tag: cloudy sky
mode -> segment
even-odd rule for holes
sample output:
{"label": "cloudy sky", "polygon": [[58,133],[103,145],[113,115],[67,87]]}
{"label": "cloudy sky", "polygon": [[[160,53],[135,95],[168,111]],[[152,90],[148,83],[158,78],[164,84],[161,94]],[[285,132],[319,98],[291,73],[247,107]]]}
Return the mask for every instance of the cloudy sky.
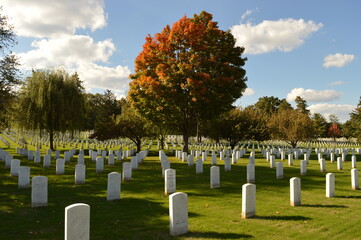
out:
{"label": "cloudy sky", "polygon": [[119,96],[126,96],[129,82],[128,75],[134,71],[134,60],[142,49],[146,35],[160,32],[167,24],[171,25],[185,15],[190,17],[204,10],[213,14],[221,30],[231,30],[237,41],[237,45],[246,47],[245,55],[248,59],[245,67],[248,79],[248,88],[242,98],[235,103],[242,106],[254,104],[262,96],[273,96],[286,99],[294,105],[295,96],[301,96],[308,102],[310,111],[325,114],[335,114],[343,121],[348,120],[348,115],[358,103],[361,95],[361,33],[360,29],[361,17],[361,0],[304,0],[300,1],[286,0],[180,0],[176,1],[162,0],[63,0],[56,1],[41,0],[1,0],[0,5],[4,6],[2,13],[8,16],[13,24],[18,35],[18,45],[12,49],[21,58],[22,68],[25,72],[32,69],[64,66],[69,72],[77,71],[89,92],[102,92],[106,89],[111,89]]}

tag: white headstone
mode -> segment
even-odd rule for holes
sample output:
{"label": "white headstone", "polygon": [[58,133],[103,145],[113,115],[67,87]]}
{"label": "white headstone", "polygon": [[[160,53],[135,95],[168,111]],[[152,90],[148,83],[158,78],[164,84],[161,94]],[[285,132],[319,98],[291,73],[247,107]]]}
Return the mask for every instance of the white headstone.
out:
{"label": "white headstone", "polygon": [[48,200],[48,178],[44,176],[36,176],[32,178],[31,197],[32,208],[33,207],[38,207],[47,206]]}
{"label": "white headstone", "polygon": [[172,169],[168,169],[166,170],[165,171],[165,194],[170,194],[176,192],[176,170]]}
{"label": "white headstone", "polygon": [[303,176],[307,174],[307,161],[305,160],[301,160],[300,163],[300,175]]}
{"label": "white headstone", "polygon": [[326,197],[334,197],[335,195],[335,174],[333,173],[327,173],[326,176]]}
{"label": "white headstone", "polygon": [[188,199],[187,194],[180,192],[176,192],[178,193],[174,193],[169,196],[169,206],[170,228],[170,235],[174,236],[184,234],[188,232]]}
{"label": "white headstone", "polygon": [[51,165],[51,159],[50,155],[45,155],[43,159],[43,167],[45,168],[49,168]]}
{"label": "white headstone", "polygon": [[96,160],[96,172],[103,172],[104,170],[104,161],[103,157],[97,157]]}
{"label": "white headstone", "polygon": [[242,186],[242,218],[245,218],[243,219],[254,217],[256,213],[256,186],[255,184],[247,183]]}
{"label": "white headstone", "polygon": [[85,165],[81,164],[77,164],[75,167],[75,184],[83,184],[85,183],[86,169]]}
{"label": "white headstone", "polygon": [[78,157],[78,164],[85,164],[84,154],[79,154]]}
{"label": "white headstone", "polygon": [[352,168],[357,168],[356,163],[356,156],[352,156],[351,159],[352,164]]}
{"label": "white headstone", "polygon": [[187,159],[188,163],[188,166],[193,166],[194,164],[194,159],[192,154],[188,155],[188,161]]}
{"label": "white headstone", "polygon": [[20,165],[20,160],[16,159],[12,159],[11,162],[10,175],[13,176],[18,176],[18,173]]}
{"label": "white headstone", "polygon": [[220,186],[220,170],[218,166],[212,166],[210,169],[210,188],[219,188]]}
{"label": "white headstone", "polygon": [[81,203],[78,203],[67,206],[65,209],[65,240],[89,240],[90,238],[90,206],[86,204]]}
{"label": "white headstone", "polygon": [[197,159],[196,162],[196,174],[200,174],[203,173],[203,161],[201,159]]}
{"label": "white headstone", "polygon": [[132,166],[130,162],[125,162],[122,164],[123,168],[122,173],[123,181],[130,181],[132,177]]}
{"label": "white headstone", "polygon": [[108,165],[114,165],[114,154],[109,154],[108,157]]}
{"label": "white headstone", "polygon": [[320,171],[324,173],[326,172],[326,163],[324,158],[321,158],[320,163]]}
{"label": "white headstone", "polygon": [[58,158],[56,161],[56,174],[59,175],[64,174],[65,170],[65,159]]}
{"label": "white headstone", "polygon": [[290,179],[290,205],[293,206],[300,206],[301,204],[301,179],[296,177],[294,177]]}
{"label": "white headstone", "polygon": [[137,157],[133,156],[132,158],[131,156],[131,160],[132,170],[134,170],[138,169],[138,161]]}
{"label": "white headstone", "polygon": [[274,155],[270,155],[269,159],[270,163],[270,168],[275,168],[275,162],[276,164],[275,160],[275,156]]}
{"label": "white headstone", "polygon": [[247,182],[250,183],[255,183],[255,165],[253,164],[247,164]]}
{"label": "white headstone", "polygon": [[18,188],[29,188],[30,186],[30,167],[24,166],[20,166],[18,169]]}
{"label": "white headstone", "polygon": [[226,157],[224,161],[225,162],[224,165],[225,171],[231,171],[231,162],[229,157]]}
{"label": "white headstone", "polygon": [[288,166],[293,166],[293,155],[292,154],[288,154]]}
{"label": "white headstone", "polygon": [[283,162],[277,162],[276,165],[276,179],[283,179],[283,174],[284,176],[283,171]]}
{"label": "white headstone", "polygon": [[359,184],[358,169],[351,169],[351,180],[352,190],[358,190],[359,188]]}
{"label": "white headstone", "polygon": [[107,199],[108,201],[120,199],[121,185],[121,174],[117,172],[112,172],[108,174],[107,193]]}
{"label": "white headstone", "polygon": [[217,157],[215,153],[212,153],[211,165],[216,165],[216,161]]}
{"label": "white headstone", "polygon": [[343,169],[342,164],[342,158],[341,157],[337,157],[337,168],[338,170],[342,170]]}

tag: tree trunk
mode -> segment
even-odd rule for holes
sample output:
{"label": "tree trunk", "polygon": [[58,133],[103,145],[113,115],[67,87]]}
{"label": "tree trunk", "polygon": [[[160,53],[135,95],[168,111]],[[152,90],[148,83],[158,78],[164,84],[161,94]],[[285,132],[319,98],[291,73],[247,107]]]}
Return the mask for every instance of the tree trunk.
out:
{"label": "tree trunk", "polygon": [[183,152],[187,152],[188,154],[188,148],[189,138],[188,133],[183,133],[183,139],[184,143]]}
{"label": "tree trunk", "polygon": [[136,143],[137,149],[138,154],[141,150],[141,140],[139,139],[137,139]]}
{"label": "tree trunk", "polygon": [[160,137],[160,139],[161,149],[164,150],[164,142],[165,138],[162,134]]}
{"label": "tree trunk", "polygon": [[297,144],[297,141],[292,141],[290,142],[292,147],[292,148],[296,148]]}
{"label": "tree trunk", "polygon": [[54,135],[53,130],[51,130],[49,131],[50,139],[50,148],[51,150],[55,150],[53,144],[54,139]]}

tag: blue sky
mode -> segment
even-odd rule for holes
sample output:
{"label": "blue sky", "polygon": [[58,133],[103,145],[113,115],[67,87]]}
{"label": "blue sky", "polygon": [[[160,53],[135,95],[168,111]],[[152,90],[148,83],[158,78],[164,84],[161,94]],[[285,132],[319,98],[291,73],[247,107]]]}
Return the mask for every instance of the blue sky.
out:
{"label": "blue sky", "polygon": [[134,71],[134,60],[141,50],[146,35],[160,32],[167,24],[171,25],[185,15],[190,17],[204,10],[212,14],[222,30],[230,30],[237,40],[237,44],[246,48],[245,56],[249,59],[245,66],[248,79],[248,88],[243,97],[235,103],[244,106],[256,103],[259,97],[272,96],[286,99],[292,104],[297,94],[307,100],[311,112],[318,112],[326,115],[335,114],[343,121],[347,120],[349,112],[358,104],[361,93],[361,29],[361,0],[320,0],[316,1],[270,0],[225,0],[221,1],[211,0],[158,1],[140,0],[125,1],[119,0],[64,0],[58,1],[36,0],[29,1],[19,0],[2,0],[3,14],[9,16],[18,34],[18,45],[12,49],[21,58],[22,68],[25,72],[35,68],[53,68],[62,66],[70,72],[77,71],[88,92],[102,92],[106,89],[111,89],[119,96],[126,96],[129,82],[128,75]]}

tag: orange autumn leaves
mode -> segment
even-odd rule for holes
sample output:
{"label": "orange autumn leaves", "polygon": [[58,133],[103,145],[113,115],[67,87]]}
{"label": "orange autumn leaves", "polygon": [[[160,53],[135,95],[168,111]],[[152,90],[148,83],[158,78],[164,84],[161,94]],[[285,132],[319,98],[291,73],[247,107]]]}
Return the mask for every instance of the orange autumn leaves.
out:
{"label": "orange autumn leaves", "polygon": [[[153,36],[147,35],[142,51],[135,60],[135,73],[129,76],[132,80],[128,94],[130,100],[139,111],[145,115],[152,115],[152,110],[157,112],[157,118],[163,113],[165,117],[171,114],[175,119],[179,116],[195,116],[206,115],[211,116],[219,113],[230,106],[235,100],[241,96],[246,87],[245,71],[243,67],[247,59],[240,57],[245,49],[235,46],[235,40],[230,32],[218,29],[217,22],[212,21],[213,16],[205,11],[191,18],[185,16],[171,26],[167,25],[162,31]],[[213,112],[207,111],[211,108]]]}

